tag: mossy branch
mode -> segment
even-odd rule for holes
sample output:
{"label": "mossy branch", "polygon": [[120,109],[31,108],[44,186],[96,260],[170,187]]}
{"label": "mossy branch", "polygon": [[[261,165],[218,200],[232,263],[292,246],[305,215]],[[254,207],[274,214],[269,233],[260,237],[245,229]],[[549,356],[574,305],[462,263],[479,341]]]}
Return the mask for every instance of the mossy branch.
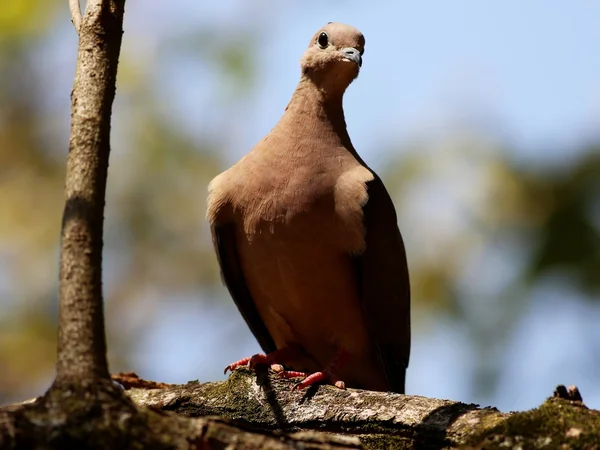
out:
{"label": "mossy branch", "polygon": [[477,448],[504,448],[507,442],[520,443],[529,448],[527,444],[549,440],[555,445],[600,442],[600,412],[589,409],[583,405],[579,391],[575,388],[558,387],[553,397],[534,410],[517,413],[503,413],[494,408],[481,408],[477,405],[417,396],[354,390],[340,390],[331,386],[325,386],[301,392],[291,390],[294,383],[263,372],[257,375],[245,369],[238,369],[224,382],[205,383],[191,382],[185,385],[169,385],[155,386],[131,376],[114,376],[128,388],[128,394],[136,404],[189,417],[216,416],[226,418],[253,430],[294,432],[302,430],[326,432],[360,439],[362,448],[382,449],[387,448],[455,448],[470,446]]}
{"label": "mossy branch", "polygon": [[[128,396],[133,402],[128,409],[122,409],[103,432],[106,436],[127,435],[139,446],[146,444],[145,448],[208,448],[285,449],[289,448],[328,449],[482,448],[495,449],[519,447],[529,448],[593,448],[593,443],[600,441],[600,412],[585,407],[577,390],[558,387],[554,395],[539,407],[530,411],[515,413],[503,413],[493,408],[480,408],[476,405],[416,396],[353,390],[341,391],[328,385],[302,392],[292,392],[293,382],[265,373],[256,374],[239,368],[227,381],[210,383],[189,382],[185,385],[170,385],[142,380],[130,373],[112,377],[126,387]],[[4,448],[2,438],[3,424],[12,423],[13,429],[23,430],[24,421],[14,421],[14,411],[23,411],[23,404],[0,410],[0,448]],[[38,428],[35,432],[40,436],[48,431]],[[118,425],[125,419],[126,426]]]}

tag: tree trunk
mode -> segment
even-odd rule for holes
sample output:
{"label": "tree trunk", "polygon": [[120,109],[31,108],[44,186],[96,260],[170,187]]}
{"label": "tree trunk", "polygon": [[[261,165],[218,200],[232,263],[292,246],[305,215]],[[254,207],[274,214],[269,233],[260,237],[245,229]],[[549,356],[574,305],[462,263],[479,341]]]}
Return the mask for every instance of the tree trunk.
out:
{"label": "tree trunk", "polygon": [[115,96],[117,69],[121,43],[124,8],[125,0],[89,0],[79,31],[79,45],[76,72],[72,94],[71,127],[65,184],[66,198],[62,225],[60,271],[58,353],[56,383],[92,382],[98,379],[110,379],[106,358],[102,287],[102,273],[103,219],[110,148],[110,121],[113,101]]}

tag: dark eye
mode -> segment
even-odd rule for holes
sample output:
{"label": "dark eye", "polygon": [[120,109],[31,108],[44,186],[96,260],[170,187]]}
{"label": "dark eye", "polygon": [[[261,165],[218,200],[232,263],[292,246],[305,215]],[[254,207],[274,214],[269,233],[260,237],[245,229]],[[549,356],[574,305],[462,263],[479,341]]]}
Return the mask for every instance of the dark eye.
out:
{"label": "dark eye", "polygon": [[317,41],[319,46],[322,48],[326,48],[328,45],[328,36],[326,32],[321,32],[318,37]]}

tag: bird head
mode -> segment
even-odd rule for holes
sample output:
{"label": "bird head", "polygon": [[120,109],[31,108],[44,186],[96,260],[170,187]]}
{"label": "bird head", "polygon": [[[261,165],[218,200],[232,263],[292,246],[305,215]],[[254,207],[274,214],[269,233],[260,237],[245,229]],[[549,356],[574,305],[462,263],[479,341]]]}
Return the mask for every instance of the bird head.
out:
{"label": "bird head", "polygon": [[358,75],[362,64],[362,56],[364,52],[365,38],[359,30],[346,24],[330,22],[315,33],[301,60],[302,73],[311,79],[323,90],[333,92],[339,91],[342,93]]}

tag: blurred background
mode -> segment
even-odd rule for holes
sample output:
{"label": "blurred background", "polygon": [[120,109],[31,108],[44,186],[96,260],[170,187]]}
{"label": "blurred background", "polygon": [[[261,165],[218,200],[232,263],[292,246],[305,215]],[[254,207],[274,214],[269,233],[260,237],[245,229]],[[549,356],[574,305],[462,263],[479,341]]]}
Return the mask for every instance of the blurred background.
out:
{"label": "blurred background", "polygon": [[[532,408],[543,401],[559,383],[577,384],[588,406],[600,409],[600,28],[600,3],[503,0],[491,2],[389,2],[331,1],[230,0],[219,2],[128,0],[114,114],[106,214],[104,283],[111,371],[135,371],[144,378],[176,383],[221,380],[226,365],[259,349],[221,283],[204,214],[207,182],[249,150],[277,122],[299,78],[299,59],[313,33],[328,21],[348,22],[362,30],[367,40],[363,69],[345,97],[346,118],[355,147],[384,180],[394,199],[407,248],[413,289],[414,342],[407,384],[408,393],[494,405],[505,411]],[[53,379],[57,313],[58,250],[69,127],[69,110],[77,47],[65,0],[3,0],[0,4],[0,404],[40,395]]]}

